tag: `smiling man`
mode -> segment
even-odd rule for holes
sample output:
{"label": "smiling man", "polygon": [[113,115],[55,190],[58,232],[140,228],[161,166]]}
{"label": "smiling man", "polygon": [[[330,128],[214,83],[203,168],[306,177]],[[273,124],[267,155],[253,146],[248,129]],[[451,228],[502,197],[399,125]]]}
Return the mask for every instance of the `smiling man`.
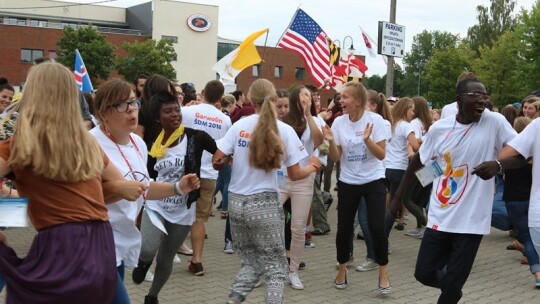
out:
{"label": "smiling man", "polygon": [[419,151],[411,161],[400,186],[392,203],[392,212],[396,215],[400,213],[402,208],[401,203],[405,191],[415,177],[414,173],[424,165],[429,166],[434,159],[438,163],[442,174],[433,180],[433,190],[430,199],[428,222],[418,255],[415,273],[416,279],[424,285],[440,288],[442,292],[437,303],[457,303],[463,295],[461,290],[467,279],[473,265],[483,235],[489,234],[494,190],[494,184],[491,178],[487,179],[485,170],[498,171],[500,165],[478,168],[483,162],[496,160],[497,152],[517,134],[502,115],[486,110],[486,102],[489,98],[483,85],[478,79],[466,79],[459,82],[456,88],[457,114],[438,121],[431,126]]}

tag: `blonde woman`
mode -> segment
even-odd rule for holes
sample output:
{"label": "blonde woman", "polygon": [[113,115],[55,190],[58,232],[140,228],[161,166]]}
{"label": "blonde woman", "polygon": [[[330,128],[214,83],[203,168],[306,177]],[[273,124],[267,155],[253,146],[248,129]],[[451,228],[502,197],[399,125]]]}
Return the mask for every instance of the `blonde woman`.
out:
{"label": "blonde woman", "polygon": [[20,195],[28,198],[28,214],[31,222],[38,232],[26,257],[19,260],[13,249],[9,248],[6,236],[0,231],[0,267],[8,286],[7,303],[112,303],[117,283],[114,240],[105,202],[115,198],[136,199],[147,187],[139,182],[126,182],[87,130],[80,114],[79,95],[72,72],[59,63],[49,62],[31,68],[26,84],[24,97],[14,109],[21,113],[15,124],[14,138],[0,143],[0,176],[11,175]]}
{"label": "blonde woman", "polygon": [[353,82],[348,82],[344,87],[339,101],[343,110],[343,115],[334,120],[331,130],[327,125],[323,129],[323,134],[330,144],[329,155],[332,160],[341,162],[341,172],[338,183],[338,228],[336,239],[338,270],[334,285],[338,289],[345,289],[348,285],[346,265],[350,258],[351,247],[350,238],[353,231],[353,224],[361,199],[365,199],[367,209],[369,229],[373,238],[376,261],[379,266],[379,279],[378,284],[379,292],[384,295],[389,293],[391,288],[388,276],[388,243],[384,226],[386,189],[384,181],[384,167],[382,161],[385,157],[386,140],[388,136],[383,118],[379,115],[365,110],[367,103],[367,91],[361,83]]}
{"label": "blonde woman", "polygon": [[222,139],[217,142],[218,149],[213,157],[214,168],[221,168],[229,156],[234,154],[234,161],[232,165],[232,176],[229,188],[229,215],[234,246],[242,260],[242,266],[230,290],[228,303],[238,303],[243,302],[259,280],[259,276],[264,276],[266,283],[266,303],[282,303],[284,285],[287,274],[287,263],[284,244],[284,213],[278,198],[278,169],[284,164],[291,180],[299,180],[307,177],[320,167],[320,162],[317,157],[310,157],[308,165],[300,168],[299,162],[308,156],[299,138],[291,127],[277,120],[274,104],[277,97],[273,84],[265,79],[257,79],[250,87],[248,97],[253,103],[257,113],[240,120],[233,125]]}

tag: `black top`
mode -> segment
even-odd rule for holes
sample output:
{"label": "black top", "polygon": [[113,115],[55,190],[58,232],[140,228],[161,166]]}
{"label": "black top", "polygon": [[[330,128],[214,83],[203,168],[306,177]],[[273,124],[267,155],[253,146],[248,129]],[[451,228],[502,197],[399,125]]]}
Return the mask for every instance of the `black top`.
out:
{"label": "black top", "polygon": [[530,199],[530,195],[532,184],[532,164],[528,164],[518,169],[505,170],[505,178],[503,198],[504,202],[513,201],[527,201]]}

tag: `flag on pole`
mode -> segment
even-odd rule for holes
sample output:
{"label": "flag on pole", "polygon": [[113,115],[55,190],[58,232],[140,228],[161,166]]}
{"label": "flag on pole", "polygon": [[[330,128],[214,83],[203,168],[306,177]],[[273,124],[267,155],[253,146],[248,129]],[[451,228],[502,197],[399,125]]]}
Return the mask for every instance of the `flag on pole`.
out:
{"label": "flag on pole", "polygon": [[339,91],[346,82],[353,81],[360,82],[368,68],[365,64],[356,57],[353,53],[347,52],[341,52],[340,48],[335,45],[332,41],[328,41],[331,56],[330,57],[330,62],[331,76],[329,86],[333,87],[335,90]]}
{"label": "flag on pole", "polygon": [[330,68],[330,52],[327,40],[327,35],[317,23],[308,15],[303,10],[298,9],[290,25],[281,38],[277,45],[285,49],[291,50],[303,58],[304,62],[309,73],[317,86],[321,86],[325,81],[331,77]]}
{"label": "flag on pole", "polygon": [[93,91],[93,87],[88,73],[82,58],[77,48],[75,51],[75,64],[74,75],[76,80],[77,86],[83,93],[91,92]]}
{"label": "flag on pole", "polygon": [[376,57],[376,53],[374,49],[374,46],[376,46],[375,42],[367,35],[363,29],[363,28],[360,27],[362,33],[362,37],[366,46],[367,50],[371,57]]}
{"label": "flag on pole", "polygon": [[219,73],[220,77],[223,82],[233,82],[237,75],[243,70],[248,67],[261,62],[262,60],[254,44],[254,41],[269,30],[268,28],[261,30],[253,33],[246,38],[239,46],[216,63],[211,69]]}

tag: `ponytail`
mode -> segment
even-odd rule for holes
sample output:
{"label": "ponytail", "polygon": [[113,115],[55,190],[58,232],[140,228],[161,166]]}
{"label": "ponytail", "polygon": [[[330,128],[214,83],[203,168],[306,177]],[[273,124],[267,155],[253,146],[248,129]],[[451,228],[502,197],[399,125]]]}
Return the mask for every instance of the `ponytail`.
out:
{"label": "ponytail", "polygon": [[273,84],[269,81],[265,79],[257,79],[251,86],[248,93],[248,97],[259,111],[259,119],[251,135],[251,139],[249,147],[250,153],[250,163],[253,167],[264,170],[267,172],[281,167],[281,160],[284,153],[283,148],[283,144],[279,134],[277,123],[277,115],[274,108],[274,102],[277,97]]}

